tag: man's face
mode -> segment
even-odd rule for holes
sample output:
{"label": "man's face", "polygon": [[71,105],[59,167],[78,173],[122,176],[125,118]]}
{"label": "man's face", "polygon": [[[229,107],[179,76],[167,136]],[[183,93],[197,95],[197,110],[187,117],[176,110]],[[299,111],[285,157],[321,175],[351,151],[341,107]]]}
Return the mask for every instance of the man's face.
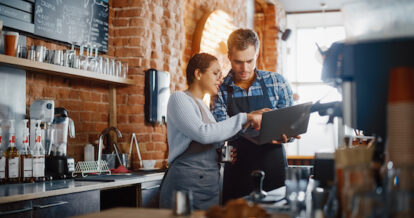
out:
{"label": "man's face", "polygon": [[232,69],[234,73],[234,77],[235,81],[246,81],[250,79],[254,74],[254,71],[256,67],[256,59],[257,57],[256,50],[253,45],[250,45],[247,49],[243,50],[237,50],[236,48],[232,48],[232,52],[230,53],[229,54],[229,59],[231,63]]}

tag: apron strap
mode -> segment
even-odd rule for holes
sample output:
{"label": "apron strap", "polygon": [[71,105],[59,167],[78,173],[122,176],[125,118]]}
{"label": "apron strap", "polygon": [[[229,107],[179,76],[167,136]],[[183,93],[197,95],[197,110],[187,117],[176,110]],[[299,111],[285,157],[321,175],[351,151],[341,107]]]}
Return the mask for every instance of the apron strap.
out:
{"label": "apron strap", "polygon": [[[233,105],[232,103],[234,90],[232,86],[231,85],[227,85],[227,102],[228,114],[229,116],[233,116],[234,114],[232,106]],[[259,81],[264,96],[267,100],[268,106],[270,108],[272,108],[272,103],[271,105],[270,99],[267,88],[266,86],[263,78],[260,78]]]}
{"label": "apron strap", "polygon": [[264,80],[262,77],[260,80],[259,78],[260,85],[261,83],[261,87],[264,97],[265,95],[265,98],[270,100],[266,85],[265,86]]}
{"label": "apron strap", "polygon": [[232,107],[233,91],[234,91],[232,86],[230,85],[228,85],[227,88],[227,100],[228,114],[230,117],[234,115],[233,109]]}

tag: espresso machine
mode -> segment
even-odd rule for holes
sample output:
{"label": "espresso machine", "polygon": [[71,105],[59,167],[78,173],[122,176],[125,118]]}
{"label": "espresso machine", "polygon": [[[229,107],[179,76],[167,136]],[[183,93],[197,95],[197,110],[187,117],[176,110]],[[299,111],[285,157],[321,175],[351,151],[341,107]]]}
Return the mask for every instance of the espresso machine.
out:
{"label": "espresso machine", "polygon": [[67,144],[68,134],[69,132],[69,137],[74,138],[75,136],[75,130],[74,123],[72,119],[68,117],[68,111],[64,108],[54,108],[54,118],[51,127],[54,131],[54,137],[50,148],[49,149],[49,154],[46,158],[46,175],[55,179],[59,179],[70,178],[75,169],[75,162],[73,157],[67,157]]}

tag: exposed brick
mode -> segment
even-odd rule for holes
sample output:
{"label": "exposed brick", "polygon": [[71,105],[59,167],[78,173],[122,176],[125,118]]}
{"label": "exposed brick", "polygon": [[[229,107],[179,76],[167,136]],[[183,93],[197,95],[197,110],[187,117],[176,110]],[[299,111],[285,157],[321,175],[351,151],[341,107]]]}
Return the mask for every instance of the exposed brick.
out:
{"label": "exposed brick", "polygon": [[128,45],[128,43],[129,39],[127,38],[117,38],[113,39],[113,45],[116,47]]}
{"label": "exposed brick", "polygon": [[91,95],[92,101],[95,102],[101,102],[101,97],[102,99],[101,94],[92,92]]}
{"label": "exposed brick", "polygon": [[168,157],[168,152],[159,152],[155,153],[152,153],[152,158],[157,160],[160,159],[164,159]]}
{"label": "exposed brick", "polygon": [[145,143],[145,151],[154,151],[155,149],[155,144],[153,143]]}
{"label": "exposed brick", "polygon": [[166,140],[166,139],[165,135],[161,134],[152,134],[152,141],[155,142],[165,142]]}
{"label": "exposed brick", "polygon": [[118,123],[126,123],[127,121],[128,116],[123,114],[122,115],[118,115],[117,118]]}
{"label": "exposed brick", "polygon": [[164,152],[167,151],[167,147],[168,148],[166,144],[164,143],[156,143],[155,146],[155,151],[160,151]]}
{"label": "exposed brick", "polygon": [[142,65],[142,58],[132,58],[127,60],[128,63],[128,67],[137,67]]}
{"label": "exposed brick", "polygon": [[116,98],[117,105],[122,104],[126,104],[127,100],[127,95],[117,95]]}
{"label": "exposed brick", "polygon": [[90,92],[82,91],[80,92],[79,93],[80,99],[83,101],[90,101],[92,100],[92,96]]}
{"label": "exposed brick", "polygon": [[142,48],[119,48],[115,50],[115,55],[118,56],[128,57],[128,56],[132,57],[137,56],[137,55],[142,53],[143,52]]}
{"label": "exposed brick", "polygon": [[119,18],[126,17],[138,17],[143,16],[145,12],[144,12],[143,8],[131,8],[133,9],[128,9],[120,10],[115,12],[115,17]]}
{"label": "exposed brick", "polygon": [[[115,36],[136,36],[141,30],[142,32],[142,28],[133,27],[129,27],[127,28],[117,29],[114,31]],[[119,55],[114,55],[117,56]]]}
{"label": "exposed brick", "polygon": [[127,103],[128,105],[143,104],[145,103],[145,97],[142,95],[129,95],[128,98]]}
{"label": "exposed brick", "polygon": [[129,20],[127,19],[113,19],[112,22],[113,25],[117,27],[121,27],[128,26]]}
{"label": "exposed brick", "polygon": [[145,120],[144,121],[144,116],[142,115],[129,115],[128,118],[128,122],[132,124],[139,123],[144,124]]}
{"label": "exposed brick", "polygon": [[132,38],[127,39],[129,40],[128,43],[129,46],[142,46],[142,42],[144,39],[139,37],[136,37]]}
{"label": "exposed brick", "polygon": [[80,119],[85,122],[86,121],[91,121],[91,112],[80,112]]}
{"label": "exposed brick", "polygon": [[149,25],[150,21],[146,19],[140,18],[142,17],[134,17],[136,18],[131,18],[129,21],[129,26],[136,26],[145,27],[143,28],[149,27]]}

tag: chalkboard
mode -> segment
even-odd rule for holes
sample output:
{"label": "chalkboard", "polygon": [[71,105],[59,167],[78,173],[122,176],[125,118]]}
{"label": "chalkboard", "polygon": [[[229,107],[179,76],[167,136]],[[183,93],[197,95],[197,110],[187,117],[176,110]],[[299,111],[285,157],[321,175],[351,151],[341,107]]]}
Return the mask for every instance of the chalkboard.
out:
{"label": "chalkboard", "polygon": [[34,18],[35,28],[34,34],[43,37],[65,42],[71,43],[75,42],[80,43],[84,41],[88,41],[92,43],[96,43],[100,45],[100,50],[106,52],[108,48],[108,19],[109,9],[107,0],[35,0],[35,14]]}

